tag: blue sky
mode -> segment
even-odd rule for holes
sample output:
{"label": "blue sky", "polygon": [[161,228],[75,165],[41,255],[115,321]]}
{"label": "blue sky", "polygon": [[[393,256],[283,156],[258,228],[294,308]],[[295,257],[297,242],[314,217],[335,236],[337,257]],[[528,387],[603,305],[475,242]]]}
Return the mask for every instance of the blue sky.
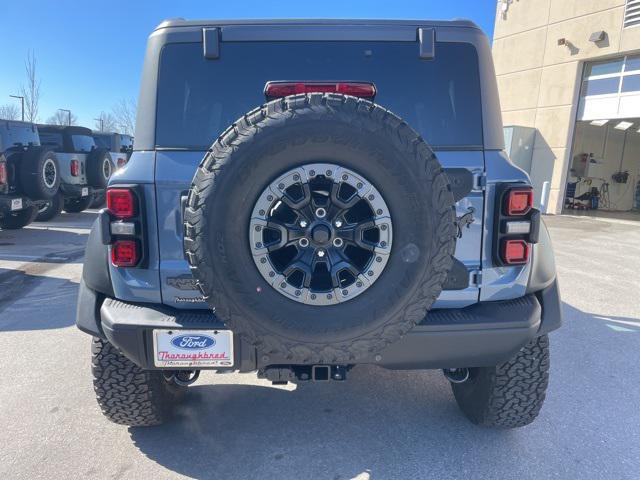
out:
{"label": "blue sky", "polygon": [[147,35],[165,18],[179,17],[190,19],[207,18],[423,18],[436,19],[469,18],[479,24],[490,37],[493,31],[496,0],[333,0],[311,1],[245,0],[230,2],[208,0],[112,0],[108,1],[42,0],[0,1],[0,105],[14,101],[8,95],[16,93],[25,79],[24,60],[29,50],[33,50],[37,58],[41,87],[40,120],[44,121],[59,108],[71,109],[78,117],[80,125],[94,127],[93,119],[103,111],[109,111],[119,99],[137,99],[141,68]]}

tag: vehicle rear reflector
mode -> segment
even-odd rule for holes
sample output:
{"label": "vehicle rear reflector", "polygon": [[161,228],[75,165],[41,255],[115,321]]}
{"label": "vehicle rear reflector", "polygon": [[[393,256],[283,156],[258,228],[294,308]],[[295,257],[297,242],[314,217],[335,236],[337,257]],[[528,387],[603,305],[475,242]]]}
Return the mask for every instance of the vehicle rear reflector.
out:
{"label": "vehicle rear reflector", "polygon": [[122,188],[108,188],[106,198],[108,211],[117,218],[125,219],[133,217],[136,213],[136,199],[133,193],[130,189]]}
{"label": "vehicle rear reflector", "polygon": [[79,174],[79,161],[76,159],[72,159],[70,163],[70,174],[76,178]]}
{"label": "vehicle rear reflector", "polygon": [[510,265],[520,265],[528,263],[530,249],[529,244],[524,240],[504,239],[502,246],[502,258],[505,264]]}
{"label": "vehicle rear reflector", "polygon": [[320,82],[268,82],[265,87],[265,96],[269,99],[279,98],[297,94],[310,93],[337,93],[369,99],[373,99],[376,94],[376,88],[374,84],[365,82]]}
{"label": "vehicle rear reflector", "polygon": [[533,191],[531,187],[524,187],[522,188],[514,188],[508,191],[505,201],[505,214],[509,216],[522,216],[528,214],[533,206]]}
{"label": "vehicle rear reflector", "polygon": [[132,267],[136,266],[140,258],[138,244],[136,240],[120,240],[113,243],[111,247],[111,260],[114,266],[119,267]]}
{"label": "vehicle rear reflector", "polygon": [[0,162],[0,185],[6,185],[8,182],[8,177],[6,165],[4,162]]}

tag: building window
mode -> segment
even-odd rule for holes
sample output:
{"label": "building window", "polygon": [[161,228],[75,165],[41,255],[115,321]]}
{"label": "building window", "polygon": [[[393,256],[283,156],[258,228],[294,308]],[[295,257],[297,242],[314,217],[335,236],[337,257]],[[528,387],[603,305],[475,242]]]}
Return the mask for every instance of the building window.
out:
{"label": "building window", "polygon": [[636,93],[640,93],[640,56],[629,56],[613,60],[588,64],[585,69],[582,92],[582,97],[603,96],[607,95],[616,96],[623,94]]}
{"label": "building window", "polygon": [[624,21],[624,28],[632,27],[640,25],[640,0],[627,0],[626,5]]}

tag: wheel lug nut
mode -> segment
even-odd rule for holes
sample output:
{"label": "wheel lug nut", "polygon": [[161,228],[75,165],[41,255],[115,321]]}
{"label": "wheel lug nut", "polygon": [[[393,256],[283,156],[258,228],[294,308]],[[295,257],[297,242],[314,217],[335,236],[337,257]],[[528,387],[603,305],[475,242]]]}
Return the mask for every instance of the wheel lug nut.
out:
{"label": "wheel lug nut", "polygon": [[342,239],[340,238],[335,238],[333,241],[333,245],[338,248],[342,247],[344,243]]}
{"label": "wheel lug nut", "polygon": [[308,247],[309,245],[309,240],[306,238],[301,238],[299,241],[299,245],[304,248]]}
{"label": "wheel lug nut", "polygon": [[307,221],[306,220],[302,220],[299,222],[299,226],[302,228],[306,228],[308,225]]}
{"label": "wheel lug nut", "polygon": [[325,256],[325,252],[324,250],[320,250],[317,252],[317,256],[321,258],[323,258]]}
{"label": "wheel lug nut", "polygon": [[327,212],[326,211],[324,208],[318,208],[317,210],[316,208],[315,215],[319,218],[323,218],[325,217]]}
{"label": "wheel lug nut", "polygon": [[344,223],[340,220],[336,220],[334,223],[335,227],[337,228],[341,228],[343,224]]}

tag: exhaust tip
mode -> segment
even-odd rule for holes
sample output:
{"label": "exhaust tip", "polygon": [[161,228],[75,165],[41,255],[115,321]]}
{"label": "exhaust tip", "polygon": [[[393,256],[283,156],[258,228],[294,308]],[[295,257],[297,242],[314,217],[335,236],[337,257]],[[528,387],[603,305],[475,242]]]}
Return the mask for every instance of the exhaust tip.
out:
{"label": "exhaust tip", "polygon": [[452,383],[460,384],[465,382],[469,379],[470,373],[468,368],[455,368],[451,369],[443,369],[443,373],[446,378]]}

